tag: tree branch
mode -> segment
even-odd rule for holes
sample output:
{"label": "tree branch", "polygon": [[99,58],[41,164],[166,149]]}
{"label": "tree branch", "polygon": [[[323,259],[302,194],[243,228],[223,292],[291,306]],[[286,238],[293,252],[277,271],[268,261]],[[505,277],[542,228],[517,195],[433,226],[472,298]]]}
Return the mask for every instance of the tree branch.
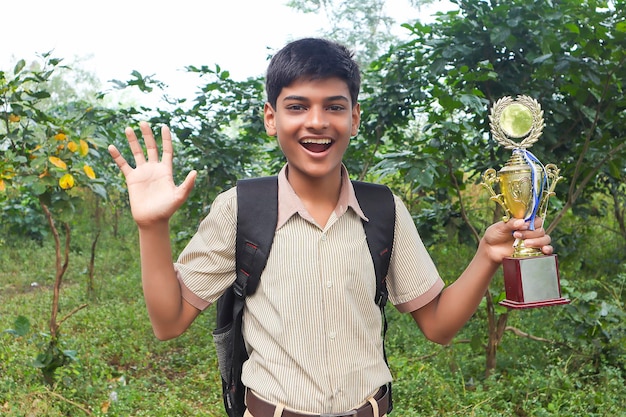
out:
{"label": "tree branch", "polygon": [[478,245],[480,241],[480,235],[471,222],[467,213],[463,202],[463,198],[461,193],[460,186],[453,171],[452,166],[449,160],[446,160],[446,164],[448,169],[448,173],[452,180],[458,200],[459,200],[461,215],[464,221],[470,229]]}
{"label": "tree branch", "polygon": [[63,322],[64,322],[73,315],[77,312],[87,307],[89,305],[87,304],[83,304],[75,308],[69,313],[62,318],[57,324],[57,328],[59,328]]}
{"label": "tree branch", "polygon": [[93,415],[93,413],[86,407],[59,394],[49,389],[47,389],[48,394],[49,394],[57,398],[74,406],[78,408],[88,415]]}

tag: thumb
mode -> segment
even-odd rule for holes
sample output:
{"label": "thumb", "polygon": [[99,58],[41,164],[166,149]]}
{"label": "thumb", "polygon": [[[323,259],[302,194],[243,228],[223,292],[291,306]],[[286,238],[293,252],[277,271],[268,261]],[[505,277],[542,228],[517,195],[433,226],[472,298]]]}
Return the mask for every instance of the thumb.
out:
{"label": "thumb", "polygon": [[178,188],[179,196],[182,201],[186,200],[193,189],[197,175],[197,171],[192,169],[187,175],[185,179]]}

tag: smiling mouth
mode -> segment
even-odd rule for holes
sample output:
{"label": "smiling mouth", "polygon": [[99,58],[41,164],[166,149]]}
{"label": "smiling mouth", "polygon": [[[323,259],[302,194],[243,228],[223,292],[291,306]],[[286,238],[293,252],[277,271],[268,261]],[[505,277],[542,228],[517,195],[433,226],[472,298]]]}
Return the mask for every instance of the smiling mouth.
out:
{"label": "smiling mouth", "polygon": [[320,139],[306,138],[300,142],[302,146],[306,149],[311,152],[318,153],[324,152],[332,146],[332,141],[327,138]]}

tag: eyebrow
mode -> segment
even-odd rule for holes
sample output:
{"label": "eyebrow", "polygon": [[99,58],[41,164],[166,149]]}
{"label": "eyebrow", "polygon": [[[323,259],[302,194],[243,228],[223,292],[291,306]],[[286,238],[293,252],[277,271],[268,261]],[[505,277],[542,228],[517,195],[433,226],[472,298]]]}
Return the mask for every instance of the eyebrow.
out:
{"label": "eyebrow", "polygon": [[[293,100],[296,101],[303,101],[307,102],[311,100],[305,96],[291,95],[283,98],[283,101]],[[349,102],[349,100],[346,96],[340,95],[336,95],[338,96],[333,96],[325,98],[324,101],[342,101]]]}

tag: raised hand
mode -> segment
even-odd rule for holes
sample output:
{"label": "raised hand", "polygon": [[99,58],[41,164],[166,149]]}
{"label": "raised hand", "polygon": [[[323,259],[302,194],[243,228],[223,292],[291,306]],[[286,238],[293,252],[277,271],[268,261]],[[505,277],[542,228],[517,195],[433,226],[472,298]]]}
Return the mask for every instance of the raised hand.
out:
{"label": "raised hand", "polygon": [[108,148],[110,154],[125,177],[129,194],[132,215],[139,227],[148,227],[157,223],[168,221],[175,212],[185,201],[193,188],[197,172],[194,170],[190,172],[179,187],[174,183],[172,167],[173,149],[170,129],[166,126],[162,126],[162,156],[160,161],[158,150],[151,127],[145,122],[140,122],[140,128],[146,150],[147,161],[144,152],[134,132],[129,126],[124,130],[136,165],[134,169],[130,166],[115,146],[111,145]]}

